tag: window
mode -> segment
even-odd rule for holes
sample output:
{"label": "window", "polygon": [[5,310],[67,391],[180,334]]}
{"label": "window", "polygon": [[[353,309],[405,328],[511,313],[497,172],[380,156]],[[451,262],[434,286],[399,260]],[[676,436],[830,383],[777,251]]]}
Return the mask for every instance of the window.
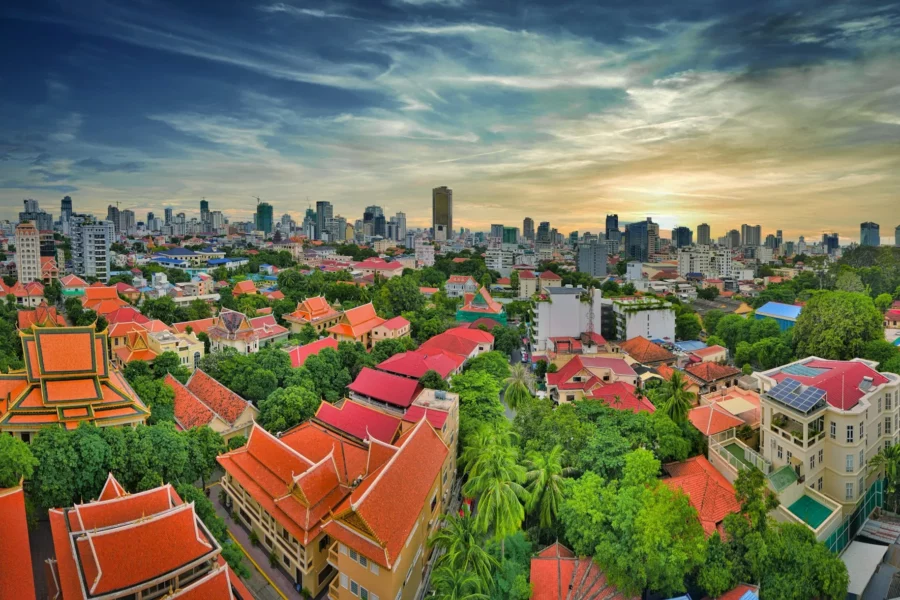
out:
{"label": "window", "polygon": [[817,485],[817,489],[818,491],[822,491],[823,487],[823,479],[821,476],[818,480]]}
{"label": "window", "polygon": [[340,574],[340,583],[341,587],[346,588],[348,587],[348,578],[346,574]]}
{"label": "window", "polygon": [[350,589],[351,593],[358,596],[359,594],[359,585],[356,581],[350,580]]}
{"label": "window", "polygon": [[892,422],[890,417],[886,417],[884,421],[884,433],[887,435],[891,435],[892,429]]}
{"label": "window", "polygon": [[283,555],[283,562],[286,567],[289,567],[290,565],[290,561],[288,555],[284,554],[286,555]]}
{"label": "window", "polygon": [[879,422],[877,425],[877,437],[881,437],[882,433],[882,424]]}
{"label": "window", "polygon": [[431,501],[430,509],[432,513],[433,512],[434,512],[437,502],[437,494],[435,494]]}
{"label": "window", "polygon": [[892,394],[888,393],[885,396],[885,410],[892,410],[892,400],[891,395]]}
{"label": "window", "polygon": [[373,574],[378,575],[380,571],[378,565],[374,563],[370,563],[370,570]]}
{"label": "window", "polygon": [[846,442],[849,443],[853,443],[854,441],[854,426],[849,424],[846,428]]}
{"label": "window", "polygon": [[861,440],[864,438],[864,424],[862,421],[859,426],[859,436]]}
{"label": "window", "polygon": [[859,465],[861,468],[865,466],[865,452],[864,450],[860,450],[859,457]]}
{"label": "window", "polygon": [[854,496],[853,489],[853,483],[846,483],[845,498],[847,500],[852,500]]}
{"label": "window", "polygon": [[819,464],[822,464],[824,461],[824,451],[825,450],[821,449],[818,452],[818,460]]}
{"label": "window", "polygon": [[779,445],[777,448],[777,455],[779,459],[782,459],[783,457],[783,450],[782,446]]}
{"label": "window", "polygon": [[815,455],[811,455],[809,459],[809,466],[811,472],[815,467]]}
{"label": "window", "polygon": [[787,463],[788,462],[790,462],[792,458],[792,453],[789,449],[786,454]]}
{"label": "window", "polygon": [[836,436],[836,423],[832,421],[830,424],[830,438],[835,440]]}
{"label": "window", "polygon": [[358,554],[354,549],[350,548],[349,551],[349,556],[352,560],[357,561],[358,561]]}
{"label": "window", "polygon": [[854,471],[854,457],[852,454],[848,454],[847,456],[846,454],[846,461],[845,470],[849,473]]}
{"label": "window", "polygon": [[878,398],[877,403],[877,411],[880,413],[882,410],[882,399],[880,398]]}
{"label": "window", "polygon": [[339,543],[339,553],[342,554],[347,555],[347,547],[341,543]]}
{"label": "window", "polygon": [[361,555],[360,555],[358,561],[361,566],[366,567],[368,566],[368,561],[366,557]]}
{"label": "window", "polygon": [[367,589],[360,586],[360,596],[361,600],[369,600],[369,593]]}

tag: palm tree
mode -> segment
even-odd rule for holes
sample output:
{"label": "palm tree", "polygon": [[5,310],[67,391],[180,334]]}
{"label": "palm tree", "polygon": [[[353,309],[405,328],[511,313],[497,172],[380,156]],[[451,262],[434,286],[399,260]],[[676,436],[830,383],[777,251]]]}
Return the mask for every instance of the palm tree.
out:
{"label": "palm tree", "polygon": [[898,488],[900,488],[900,445],[894,445],[883,449],[869,461],[869,472],[882,472],[887,482],[887,486],[886,490],[888,496],[893,498],[895,511],[896,509]]}
{"label": "palm tree", "polygon": [[487,451],[489,447],[497,443],[511,446],[517,436],[510,427],[502,425],[496,426],[491,426],[483,425],[467,436],[464,450],[460,456],[459,462],[467,474],[470,474],[471,469],[480,457]]}
{"label": "palm tree", "polygon": [[572,473],[572,469],[564,468],[562,464],[563,447],[558,444],[548,453],[530,452],[526,463],[528,470],[526,474],[526,488],[528,492],[528,501],[526,507],[529,512],[538,511],[539,517],[539,523],[542,528],[547,528],[551,527],[560,507],[563,497],[562,487],[565,476]]}
{"label": "palm tree", "polygon": [[670,390],[668,396],[664,400],[662,406],[663,411],[673,421],[679,424],[683,424],[687,419],[688,414],[693,405],[695,394],[686,390],[687,382],[681,371],[675,370],[672,375],[669,381]]}
{"label": "palm tree", "polygon": [[448,568],[453,571],[470,573],[476,576],[478,581],[485,584],[477,589],[487,591],[492,582],[492,573],[494,569],[499,568],[499,563],[484,549],[484,535],[476,528],[474,519],[470,514],[467,506],[463,505],[463,515],[448,515],[444,521],[443,526],[433,534],[429,541],[429,545],[444,551],[436,561],[435,568]]}
{"label": "palm tree", "polygon": [[531,399],[533,395],[535,384],[535,378],[533,372],[522,364],[518,363],[513,365],[510,370],[510,376],[506,379],[507,387],[504,394],[504,398],[510,409],[515,410],[523,403]]}
{"label": "palm tree", "polygon": [[443,566],[434,570],[431,577],[431,584],[437,600],[488,600],[488,596],[481,592],[480,581],[476,574],[451,567]]}
{"label": "palm tree", "polygon": [[464,494],[470,497],[478,497],[475,527],[484,533],[492,529],[494,538],[501,541],[501,558],[505,555],[504,538],[519,530],[524,519],[524,510],[521,499],[527,498],[527,493],[521,484],[525,479],[525,470],[517,461],[517,450],[505,440],[496,440],[483,450],[481,455],[468,467],[469,479],[463,487]]}

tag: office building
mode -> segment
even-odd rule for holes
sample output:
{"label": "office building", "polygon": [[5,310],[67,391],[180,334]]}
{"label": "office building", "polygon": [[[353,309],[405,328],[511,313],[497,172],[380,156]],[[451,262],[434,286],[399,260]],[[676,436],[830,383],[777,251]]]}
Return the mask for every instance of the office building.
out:
{"label": "office building", "polygon": [[691,246],[693,243],[693,232],[687,227],[682,226],[678,227],[675,227],[672,232],[672,241],[676,248],[682,248]]}
{"label": "office building", "polygon": [[373,235],[382,237],[382,238],[386,237],[386,217],[382,214],[376,214],[373,220]]}
{"label": "office building", "polygon": [[774,234],[768,234],[765,239],[764,246],[767,249],[773,250],[777,248],[776,237]]}
{"label": "office building", "polygon": [[398,212],[392,220],[396,223],[395,228],[395,235],[394,240],[402,243],[407,239],[407,231],[406,216],[404,212]]}
{"label": "office building", "polygon": [[34,281],[41,281],[40,233],[32,221],[27,221],[19,224],[15,230],[16,260],[17,278],[20,283],[25,284]]}
{"label": "office building", "polygon": [[170,225],[172,221],[173,217],[173,209],[170,207],[164,207],[164,225]]}
{"label": "office building", "polygon": [[839,247],[839,236],[837,232],[829,234],[825,232],[822,237],[822,241],[823,249],[825,253],[830,255],[835,253]]}
{"label": "office building", "polygon": [[545,242],[549,244],[551,240],[551,231],[549,222],[541,222],[538,227],[536,235],[536,242]]}
{"label": "office building", "polygon": [[895,245],[896,247],[900,247],[900,225],[898,225],[895,229]]}
{"label": "office building", "polygon": [[711,232],[710,227],[707,223],[703,223],[698,226],[697,231],[697,245],[711,245]]}
{"label": "office building", "polygon": [[453,229],[452,190],[445,186],[434,188],[432,194],[432,231],[433,239],[437,241],[447,241],[451,237]]}
{"label": "office building", "polygon": [[588,274],[596,278],[606,277],[607,273],[607,245],[605,241],[597,240],[579,244],[577,248],[577,270]]}
{"label": "office building", "polygon": [[526,217],[523,221],[523,235],[527,241],[533,242],[535,234],[534,227],[534,221],[531,217]]}
{"label": "office building", "polygon": [[27,199],[23,201],[24,207],[24,211],[19,213],[19,222],[31,221],[39,231],[49,231],[53,229],[53,222],[52,215],[40,209],[38,201],[31,199]]}
{"label": "office building", "polygon": [[73,213],[73,204],[72,200],[70,196],[64,196],[61,201],[61,212],[60,217],[61,221],[68,221]]}
{"label": "office building", "polygon": [[608,214],[606,217],[605,228],[605,232],[608,240],[610,236],[610,232],[616,231],[617,233],[619,230],[619,223],[617,214]]}
{"label": "office building", "polygon": [[626,254],[627,258],[641,262],[648,262],[650,255],[656,251],[658,247],[658,224],[653,223],[649,216],[645,221],[641,221],[627,225],[625,231],[625,236]]}
{"label": "office building", "polygon": [[274,224],[273,209],[272,205],[266,202],[259,202],[256,209],[255,220],[255,228],[267,235],[273,232]]}
{"label": "office building", "polygon": [[210,218],[209,203],[205,198],[200,201],[200,220],[202,228],[204,232],[209,231],[210,223]]}
{"label": "office building", "polygon": [[760,225],[753,226],[745,224],[741,226],[741,245],[745,247],[756,247],[761,245],[762,238]]}
{"label": "office building", "polygon": [[518,244],[519,232],[518,228],[512,227],[503,227],[502,236],[502,242],[504,246],[517,246]]}
{"label": "office building", "polygon": [[776,231],[775,242],[775,247],[776,249],[780,249],[783,243],[783,231],[779,229],[779,230]]}
{"label": "office building", "polygon": [[333,207],[331,203],[326,201],[316,201],[316,239],[322,240],[326,239],[328,232],[328,225],[333,217]]}
{"label": "office building", "polygon": [[491,224],[490,229],[490,238],[498,241],[502,239],[504,226],[501,224]]}
{"label": "office building", "polygon": [[326,224],[326,230],[329,236],[329,241],[346,241],[347,222],[346,218],[338,215],[330,219]]}
{"label": "office building", "polygon": [[92,217],[85,215],[73,215],[71,233],[72,254],[74,271],[77,275],[96,278],[104,282],[109,279],[110,267],[110,247],[115,237],[115,226],[109,221],[96,222]]}
{"label": "office building", "polygon": [[726,234],[725,239],[725,246],[728,248],[736,248],[740,247],[741,243],[741,235],[739,231],[735,229],[732,229]]}
{"label": "office building", "polygon": [[120,233],[120,211],[118,206],[112,205],[108,205],[107,216],[106,220],[113,224],[116,233]]}
{"label": "office building", "polygon": [[872,222],[863,222],[860,226],[860,245],[865,246],[880,246],[880,229],[879,224]]}
{"label": "office building", "polygon": [[686,277],[690,274],[700,274],[706,279],[719,278],[729,278],[733,276],[733,259],[731,250],[722,248],[716,249],[710,246],[698,246],[690,248],[682,248],[678,250],[678,274],[682,277]]}
{"label": "office building", "polygon": [[119,220],[117,228],[117,232],[123,234],[133,234],[136,228],[136,214],[131,210],[126,209],[118,212],[118,216]]}

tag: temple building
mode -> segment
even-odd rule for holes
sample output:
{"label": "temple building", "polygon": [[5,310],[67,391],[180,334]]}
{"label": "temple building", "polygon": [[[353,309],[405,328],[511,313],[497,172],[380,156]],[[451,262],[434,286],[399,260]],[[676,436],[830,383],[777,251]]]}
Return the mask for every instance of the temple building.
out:
{"label": "temple building", "polygon": [[83,420],[99,426],[116,426],[135,425],[146,421],[150,413],[119,371],[115,370],[110,361],[106,332],[96,332],[94,325],[79,327],[32,327],[30,332],[20,331],[25,368],[0,375],[0,433],[10,433],[28,442],[41,427],[61,425],[74,430]]}
{"label": "temple building", "polygon": [[92,310],[99,315],[105,315],[113,312],[121,308],[129,306],[127,302],[119,297],[116,287],[112,286],[94,285],[85,288],[82,300],[82,305],[85,310]]}
{"label": "temple building", "polygon": [[345,341],[362,343],[366,349],[370,349],[374,342],[373,329],[385,323],[385,319],[378,316],[372,303],[368,303],[348,310],[342,314],[338,323],[328,328],[326,332],[339,342]]}
{"label": "temple building", "polygon": [[43,302],[33,310],[19,310],[17,314],[18,330],[27,330],[36,325],[40,327],[64,327],[66,324],[64,317],[58,313],[56,308],[52,306],[48,306],[46,302]]}
{"label": "temple building", "polygon": [[456,317],[457,321],[467,323],[486,317],[493,319],[499,324],[505,326],[507,322],[507,315],[503,305],[493,299],[487,288],[483,287],[476,293],[467,293],[463,295],[464,303],[457,311]]}
{"label": "temple building", "polygon": [[226,442],[236,436],[248,437],[259,410],[254,405],[229,389],[198,368],[192,374],[186,385],[181,383],[170,374],[165,375],[164,383],[174,390],[174,414],[177,427],[184,430],[206,425],[221,435]]}
{"label": "temple building", "polygon": [[221,546],[196,513],[193,503],[185,504],[170,484],[129,495],[111,474],[97,500],[63,509],[51,509],[49,513],[55,558],[47,561],[47,582],[50,600],[83,600],[121,598],[203,598],[229,600],[252,600],[252,595],[221,557]]}
{"label": "temple building", "polygon": [[283,319],[290,324],[291,333],[299,334],[306,324],[311,325],[318,333],[337,324],[340,320],[342,313],[330,306],[324,297],[320,296],[306,299],[298,304],[294,312],[283,315]]}
{"label": "temple building", "polygon": [[11,488],[0,488],[0,554],[3,558],[2,568],[0,568],[0,590],[3,598],[21,598],[29,600],[36,597],[29,541],[29,535],[27,523],[25,495],[21,483]]}

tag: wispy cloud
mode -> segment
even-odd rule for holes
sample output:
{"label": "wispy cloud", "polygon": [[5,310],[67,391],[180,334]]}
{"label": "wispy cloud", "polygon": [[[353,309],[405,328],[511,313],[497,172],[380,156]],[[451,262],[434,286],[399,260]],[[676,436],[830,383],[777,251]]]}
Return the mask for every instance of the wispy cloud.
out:
{"label": "wispy cloud", "polygon": [[80,160],[74,163],[75,167],[94,171],[100,173],[106,173],[121,172],[132,173],[143,170],[146,166],[142,163],[137,161],[111,162],[105,162],[99,159],[93,157]]}
{"label": "wispy cloud", "polygon": [[284,13],[300,17],[324,18],[331,19],[355,19],[352,16],[338,13],[325,11],[320,9],[306,8],[298,7],[280,2],[272,4],[259,6],[259,10],[266,13]]}

